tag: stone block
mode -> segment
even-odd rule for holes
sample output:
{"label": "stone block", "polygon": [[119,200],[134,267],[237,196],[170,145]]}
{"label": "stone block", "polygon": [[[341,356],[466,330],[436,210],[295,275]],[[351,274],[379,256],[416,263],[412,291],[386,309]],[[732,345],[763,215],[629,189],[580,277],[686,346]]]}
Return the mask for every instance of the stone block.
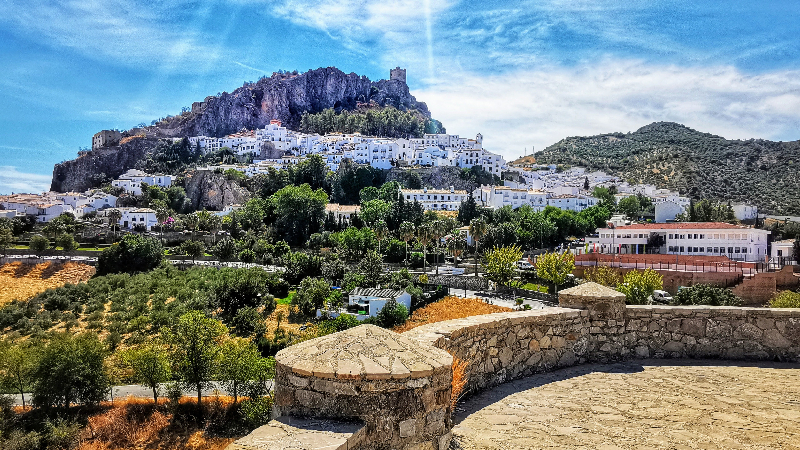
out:
{"label": "stone block", "polygon": [[771,348],[786,348],[791,346],[791,342],[788,340],[775,329],[773,329],[764,331],[763,336],[763,343],[766,347]]}
{"label": "stone block", "polygon": [[449,432],[439,437],[438,442],[438,450],[449,450],[452,439],[452,432]]}
{"label": "stone block", "polygon": [[416,434],[416,419],[408,419],[400,422],[399,427],[400,437],[405,438],[413,436]]}

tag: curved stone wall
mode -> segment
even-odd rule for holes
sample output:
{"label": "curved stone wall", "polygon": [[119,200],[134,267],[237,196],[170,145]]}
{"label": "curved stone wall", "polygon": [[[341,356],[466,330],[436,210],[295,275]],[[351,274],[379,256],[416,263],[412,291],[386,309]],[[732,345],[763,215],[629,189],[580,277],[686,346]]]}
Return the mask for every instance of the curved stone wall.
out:
{"label": "curved stone wall", "polygon": [[[337,435],[332,424],[326,432],[314,429],[287,431],[277,420],[253,433],[294,438],[293,448],[402,449],[445,450],[450,442],[451,365],[454,357],[468,363],[467,393],[533,374],[588,362],[602,362],[646,358],[718,358],[738,360],[759,360],[800,361],[800,309],[780,309],[692,306],[625,306],[624,295],[594,283],[587,283],[559,293],[560,307],[542,310],[499,313],[430,324],[399,334],[368,325],[308,341],[278,352],[275,415],[360,420],[365,425],[356,432],[344,426]],[[301,434],[307,442],[342,442],[335,445],[296,444]],[[239,441],[235,449],[251,449],[252,436]]]}

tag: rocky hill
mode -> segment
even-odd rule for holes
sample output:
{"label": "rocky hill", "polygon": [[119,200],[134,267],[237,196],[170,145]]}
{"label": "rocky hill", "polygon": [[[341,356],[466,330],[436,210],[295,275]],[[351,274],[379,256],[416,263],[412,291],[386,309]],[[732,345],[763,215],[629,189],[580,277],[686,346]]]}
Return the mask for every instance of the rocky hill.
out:
{"label": "rocky hill", "polygon": [[539,164],[561,164],[586,167],[593,170],[601,170],[621,177],[632,183],[649,183],[660,187],[673,189],[695,198],[707,198],[754,203],[765,213],[800,215],[800,141],[778,142],[763,140],[728,140],[722,137],[700,132],[676,123],[657,122],[628,133],[612,133],[587,137],[568,137],[534,155]]}
{"label": "rocky hill", "polygon": [[243,204],[247,202],[251,196],[249,192],[234,181],[229,180],[221,173],[210,171],[192,171],[186,175],[186,193],[192,204],[192,209],[198,210],[203,209],[214,211],[222,210],[225,206],[233,204]]}
{"label": "rocky hill", "polygon": [[54,169],[51,190],[56,191],[84,190],[96,186],[109,177],[113,178],[136,166],[137,162],[154,149],[159,138],[191,137],[201,135],[219,137],[244,129],[262,128],[275,118],[291,129],[298,130],[303,113],[318,113],[330,108],[336,112],[355,111],[365,104],[377,109],[390,108],[430,119],[430,114],[425,103],[417,101],[410,93],[406,83],[398,80],[384,80],[374,81],[354,73],[346,74],[333,66],[301,73],[276,73],[252,83],[248,83],[232,92],[207,97],[179,115],[166,117],[149,126],[137,128],[123,132],[123,136],[147,136],[116,146],[95,150],[76,159],[57,164]]}
{"label": "rocky hill", "polygon": [[180,115],[165,119],[152,128],[166,136],[194,136],[201,135],[220,137],[244,129],[262,128],[273,119],[278,119],[291,129],[298,129],[303,112],[316,113],[331,107],[336,110],[355,110],[359,103],[372,103],[382,106],[391,106],[401,111],[415,110],[430,118],[426,104],[418,101],[410,94],[407,84],[398,80],[384,80],[374,81],[354,73],[346,74],[333,66],[309,71],[301,74],[294,73],[274,74],[270,78],[265,77],[254,83],[248,83],[230,93],[224,92],[193,104],[191,110]]}

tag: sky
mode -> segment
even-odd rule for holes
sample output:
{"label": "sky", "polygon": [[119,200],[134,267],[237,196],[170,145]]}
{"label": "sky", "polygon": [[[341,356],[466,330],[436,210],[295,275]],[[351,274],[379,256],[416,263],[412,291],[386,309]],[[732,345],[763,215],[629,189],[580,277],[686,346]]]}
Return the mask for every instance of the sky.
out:
{"label": "sky", "polygon": [[484,147],[511,159],[540,150],[568,136],[633,131],[654,121],[672,121],[731,139],[799,140],[800,128],[800,1],[564,0],[498,1],[486,0],[222,0],[209,2],[184,0],[3,0],[0,4],[0,95],[0,193],[47,191],[54,164],[76,157],[78,149],[91,146],[91,135],[102,129],[125,129],[182,111],[182,107],[281,69],[302,71],[330,66],[376,79],[387,78],[390,67],[406,67],[409,88],[454,135],[484,135]]}

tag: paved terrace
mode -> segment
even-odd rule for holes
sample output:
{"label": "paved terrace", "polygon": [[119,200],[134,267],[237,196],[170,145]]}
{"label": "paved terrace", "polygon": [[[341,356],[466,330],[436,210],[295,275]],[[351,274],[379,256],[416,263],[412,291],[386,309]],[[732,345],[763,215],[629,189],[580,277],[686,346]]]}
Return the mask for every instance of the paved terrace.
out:
{"label": "paved terrace", "polygon": [[797,364],[774,363],[732,363],[704,360],[646,360],[605,365],[593,364],[563,369],[507,383],[473,397],[457,407],[453,432],[455,447],[466,450],[489,449],[729,449],[800,448],[800,369]]}

